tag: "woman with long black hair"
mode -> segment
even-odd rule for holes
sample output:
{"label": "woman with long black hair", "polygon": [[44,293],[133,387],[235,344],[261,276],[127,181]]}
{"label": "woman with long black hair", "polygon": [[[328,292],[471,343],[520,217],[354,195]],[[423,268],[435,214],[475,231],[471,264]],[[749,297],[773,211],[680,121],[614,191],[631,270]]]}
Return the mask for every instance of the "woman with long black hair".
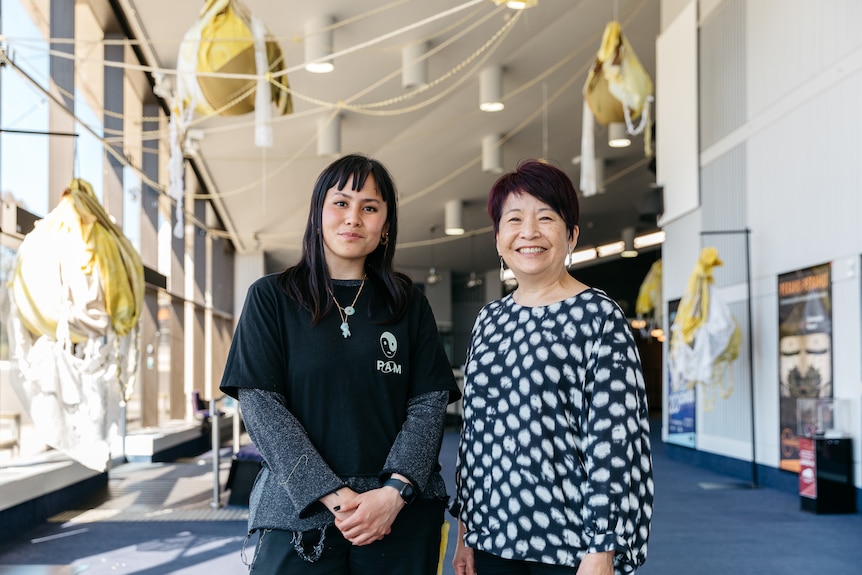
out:
{"label": "woman with long black hair", "polygon": [[447,404],[461,397],[438,335],[435,319],[427,300],[406,276],[392,270],[397,231],[397,197],[393,180],[383,164],[359,154],[337,159],[320,174],[313,191],[300,263],[281,273],[268,275],[256,281],[249,290],[228,357],[220,389],[238,399],[248,433],[265,460],[250,497],[249,534],[260,533],[250,570],[252,574],[317,573],[356,575],[389,573],[431,575],[437,571],[447,495],[438,460]]}

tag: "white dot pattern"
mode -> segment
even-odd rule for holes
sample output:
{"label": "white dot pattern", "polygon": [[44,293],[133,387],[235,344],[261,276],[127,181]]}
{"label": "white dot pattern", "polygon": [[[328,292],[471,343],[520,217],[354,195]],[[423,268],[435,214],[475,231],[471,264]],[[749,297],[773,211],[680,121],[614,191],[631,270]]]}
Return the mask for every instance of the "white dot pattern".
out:
{"label": "white dot pattern", "polygon": [[576,567],[587,552],[614,551],[615,573],[632,573],[645,561],[653,502],[653,483],[645,386],[636,345],[620,307],[600,290],[589,289],[576,296],[549,306],[528,308],[517,305],[510,295],[483,308],[475,323],[465,371],[464,422],[458,456],[456,502],[466,529],[465,544],[501,557]]}

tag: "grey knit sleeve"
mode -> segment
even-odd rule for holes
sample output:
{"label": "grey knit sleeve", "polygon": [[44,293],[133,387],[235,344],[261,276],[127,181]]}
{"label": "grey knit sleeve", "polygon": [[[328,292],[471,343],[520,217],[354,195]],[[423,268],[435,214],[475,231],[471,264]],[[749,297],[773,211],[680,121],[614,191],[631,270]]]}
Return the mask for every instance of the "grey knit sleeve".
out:
{"label": "grey knit sleeve", "polygon": [[250,388],[239,388],[238,393],[243,419],[250,437],[280,485],[287,493],[302,518],[315,510],[309,508],[315,505],[321,497],[347,485],[330,468],[310,441],[303,427],[292,413],[287,409],[284,397],[276,392]]}
{"label": "grey knit sleeve", "polygon": [[408,403],[406,419],[390,451],[380,478],[385,479],[389,475],[396,472],[406,476],[413,484],[421,497],[426,488],[432,473],[437,469],[444,427],[444,421],[450,393],[445,390],[425,393],[412,398]]}

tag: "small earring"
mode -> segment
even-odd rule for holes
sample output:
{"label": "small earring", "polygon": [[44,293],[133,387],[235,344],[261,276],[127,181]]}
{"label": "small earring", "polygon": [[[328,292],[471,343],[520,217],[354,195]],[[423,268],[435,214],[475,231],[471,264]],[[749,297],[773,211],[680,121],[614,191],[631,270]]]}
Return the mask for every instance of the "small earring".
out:
{"label": "small earring", "polygon": [[505,274],[504,261],[502,257],[503,256],[499,256],[500,262],[500,281],[502,282],[506,281],[504,276]]}
{"label": "small earring", "polygon": [[389,238],[388,232],[380,237],[380,245],[386,246],[388,244]]}

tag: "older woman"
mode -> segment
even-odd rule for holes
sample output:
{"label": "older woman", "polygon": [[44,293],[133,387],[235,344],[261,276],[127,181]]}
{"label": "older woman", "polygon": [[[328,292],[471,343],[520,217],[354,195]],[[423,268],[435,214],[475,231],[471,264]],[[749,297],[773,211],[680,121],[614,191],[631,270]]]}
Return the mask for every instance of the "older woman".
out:
{"label": "older woman", "polygon": [[566,258],[578,241],[579,202],[572,182],[560,169],[540,161],[525,161],[513,172],[503,175],[492,187],[488,202],[500,258],[513,270],[519,286],[512,294],[483,307],[475,323],[465,371],[464,420],[458,454],[455,510],[459,519],[459,539],[453,563],[457,575],[550,574],[608,575],[633,572],[645,561],[653,500],[653,485],[646,395],[638,352],[624,315],[618,305],[603,292],[572,278],[566,268]]}

